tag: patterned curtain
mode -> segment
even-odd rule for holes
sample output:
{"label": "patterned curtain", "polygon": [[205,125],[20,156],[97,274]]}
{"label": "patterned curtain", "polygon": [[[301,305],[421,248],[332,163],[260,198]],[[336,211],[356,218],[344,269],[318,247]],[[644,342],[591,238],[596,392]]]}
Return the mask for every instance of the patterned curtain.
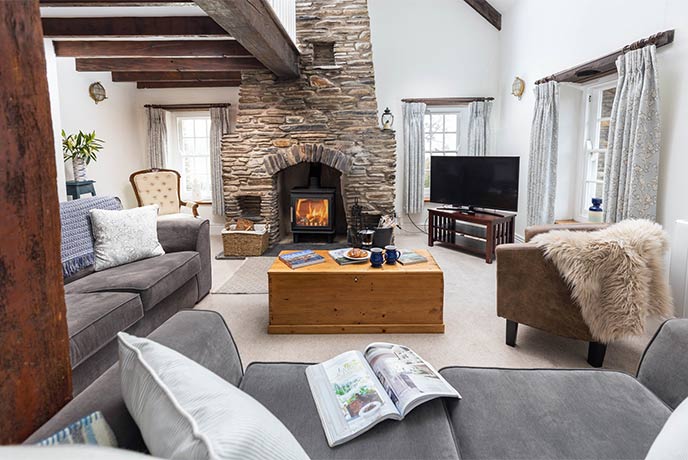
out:
{"label": "patterned curtain", "polygon": [[535,225],[552,224],[554,220],[554,212],[556,185],[556,175],[558,148],[559,102],[559,90],[557,82],[551,81],[536,86],[534,91],[536,96],[535,108],[531,131],[528,173],[527,218],[527,225]]}
{"label": "patterned curtain", "polygon": [[167,151],[167,140],[166,113],[164,109],[147,107],[148,131],[148,151],[149,163],[151,168],[164,168]]}
{"label": "patterned curtain", "polygon": [[658,83],[656,67],[655,44],[631,51],[619,57],[616,62],[619,76],[611,116],[608,152],[605,168],[605,182],[603,203],[605,222],[616,222],[629,218],[642,218],[655,220],[658,183],[658,175],[660,148],[660,112],[658,93]]}
{"label": "patterned curtain", "polygon": [[473,156],[484,156],[488,155],[490,128],[490,119],[493,101],[476,101],[469,104],[469,118],[468,125],[467,154]]}
{"label": "patterned curtain", "polygon": [[214,107],[210,109],[210,117],[211,121],[210,128],[210,146],[211,168],[212,204],[213,215],[224,216],[224,203],[223,180],[221,155],[222,139],[223,135],[229,133],[230,129],[229,120],[229,107]]}
{"label": "patterned curtain", "polygon": [[421,213],[423,206],[424,153],[424,143],[423,126],[426,103],[404,103],[403,108],[403,137],[404,167],[404,211],[407,213]]}

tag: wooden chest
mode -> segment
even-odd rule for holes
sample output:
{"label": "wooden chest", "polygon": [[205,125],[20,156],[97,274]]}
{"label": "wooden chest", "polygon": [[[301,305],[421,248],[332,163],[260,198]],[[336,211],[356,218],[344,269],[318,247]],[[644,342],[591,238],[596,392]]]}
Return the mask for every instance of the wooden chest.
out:
{"label": "wooden chest", "polygon": [[326,251],[316,251],[327,260],[323,263],[293,270],[277,259],[268,271],[269,287],[269,333],[444,333],[443,312],[443,302],[444,288],[442,271],[428,251],[417,251],[428,258],[429,262],[412,265],[385,265],[381,268],[373,268],[369,263],[339,266]]}

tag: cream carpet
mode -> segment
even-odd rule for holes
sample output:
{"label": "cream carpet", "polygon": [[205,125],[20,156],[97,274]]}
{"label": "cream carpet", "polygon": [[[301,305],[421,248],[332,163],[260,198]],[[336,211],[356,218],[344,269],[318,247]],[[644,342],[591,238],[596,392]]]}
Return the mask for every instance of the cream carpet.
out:
{"label": "cream carpet", "polygon": [[[505,321],[496,315],[495,292],[495,264],[487,265],[482,258],[438,246],[429,249],[444,271],[445,291],[444,315],[446,327],[445,334],[360,334],[338,335],[267,335],[268,313],[268,294],[239,295],[223,294],[209,294],[196,308],[214,310],[222,314],[230,328],[239,348],[244,366],[254,361],[277,361],[320,362],[348,350],[363,350],[368,343],[375,341],[395,342],[409,346],[437,368],[453,365],[494,367],[547,368],[590,368],[586,362],[587,343],[555,336],[520,325],[515,349],[504,344]],[[635,373],[642,351],[659,323],[653,323],[644,336],[611,344],[608,349],[604,367]],[[244,261],[240,260],[213,260],[213,288],[218,289],[234,274]],[[395,242],[399,248],[426,248],[426,237],[423,233],[399,231]],[[212,235],[213,254],[222,249],[219,235]]]}

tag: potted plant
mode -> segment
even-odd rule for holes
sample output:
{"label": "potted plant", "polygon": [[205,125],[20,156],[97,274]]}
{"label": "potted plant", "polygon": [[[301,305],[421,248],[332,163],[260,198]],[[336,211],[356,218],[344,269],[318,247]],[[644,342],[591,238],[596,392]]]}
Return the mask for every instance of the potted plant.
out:
{"label": "potted plant", "polygon": [[64,161],[72,160],[74,176],[74,181],[86,181],[86,166],[92,161],[97,161],[97,154],[103,147],[104,141],[97,138],[95,131],[88,133],[84,133],[80,131],[76,134],[67,135],[62,129],[62,142]]}

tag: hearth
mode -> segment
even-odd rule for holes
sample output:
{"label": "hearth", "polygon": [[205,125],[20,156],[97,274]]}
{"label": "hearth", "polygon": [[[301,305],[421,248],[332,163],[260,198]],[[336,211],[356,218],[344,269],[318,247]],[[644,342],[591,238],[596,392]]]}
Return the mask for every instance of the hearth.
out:
{"label": "hearth", "polygon": [[301,235],[326,234],[328,242],[333,242],[335,233],[335,188],[320,188],[319,175],[319,168],[312,168],[309,187],[292,188],[290,192],[290,201],[291,227],[294,243],[299,242]]}

